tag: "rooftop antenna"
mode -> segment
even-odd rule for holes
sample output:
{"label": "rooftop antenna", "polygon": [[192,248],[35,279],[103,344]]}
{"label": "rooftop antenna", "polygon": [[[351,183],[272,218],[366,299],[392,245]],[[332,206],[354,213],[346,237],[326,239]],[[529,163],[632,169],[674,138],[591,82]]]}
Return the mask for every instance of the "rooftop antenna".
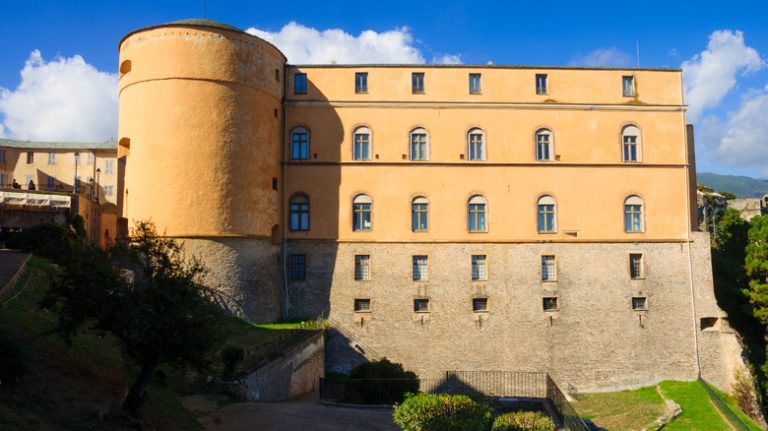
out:
{"label": "rooftop antenna", "polygon": [[636,41],[637,53],[637,68],[640,68],[640,54],[639,41]]}

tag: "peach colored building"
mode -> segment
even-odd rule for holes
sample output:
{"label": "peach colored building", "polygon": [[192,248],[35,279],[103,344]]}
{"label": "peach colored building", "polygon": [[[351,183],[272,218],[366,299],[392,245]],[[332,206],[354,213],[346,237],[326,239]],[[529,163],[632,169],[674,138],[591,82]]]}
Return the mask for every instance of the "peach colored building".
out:
{"label": "peach colored building", "polygon": [[364,358],[387,356],[429,378],[451,369],[478,370],[522,369],[552,372],[558,381],[582,390],[637,386],[665,379],[693,379],[701,374],[726,388],[741,364],[740,348],[714,298],[707,233],[696,232],[693,130],[686,123],[680,69],[616,69],[451,65],[289,65],[278,48],[228,25],[206,20],[187,20],[134,31],[120,41],[120,96],[118,204],[123,225],[150,217],[166,235],[180,238],[211,267],[209,282],[225,293],[232,311],[256,322],[287,318],[328,318],[333,328],[327,351],[328,368],[343,372]]}

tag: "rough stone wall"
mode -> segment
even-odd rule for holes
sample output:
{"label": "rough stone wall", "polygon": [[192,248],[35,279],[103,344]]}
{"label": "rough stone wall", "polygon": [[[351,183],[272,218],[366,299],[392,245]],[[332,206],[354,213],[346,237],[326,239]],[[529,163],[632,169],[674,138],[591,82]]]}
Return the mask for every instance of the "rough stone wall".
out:
{"label": "rough stone wall", "polygon": [[[410,243],[398,244],[295,241],[287,244],[289,254],[306,254],[307,280],[289,282],[289,317],[328,316],[335,330],[328,341],[327,360],[330,371],[346,371],[360,360],[385,356],[403,364],[425,378],[438,377],[446,370],[521,370],[550,372],[561,386],[583,391],[636,387],[667,379],[689,380],[697,378],[695,336],[699,335],[699,317],[719,312],[713,296],[708,244],[705,233],[693,245],[692,256],[695,304],[702,310],[694,317],[689,272],[689,259],[687,243],[538,243],[534,244],[470,243]],[[357,253],[371,255],[371,281],[354,281],[354,257]],[[488,281],[471,281],[471,258],[473,254],[487,255]],[[541,282],[541,255],[555,254],[557,263],[557,282]],[[413,255],[428,255],[428,282],[412,281],[412,259]],[[645,278],[632,281],[629,272],[629,253],[643,253]],[[710,348],[707,367],[720,370],[729,360]],[[371,313],[354,313],[354,298],[371,298]],[[430,313],[418,313],[413,311],[413,298],[429,298]],[[488,312],[472,312],[472,297],[488,297]],[[542,297],[558,296],[559,311],[543,311]],[[632,296],[647,296],[647,311],[632,311]],[[731,346],[733,339],[724,333],[718,336]]]}
{"label": "rough stone wall", "polygon": [[221,292],[225,305],[232,314],[240,316],[252,322],[263,323],[277,321],[282,315],[282,276],[279,263],[279,247],[265,240],[238,238],[213,238],[209,239],[183,239],[186,255],[199,257],[209,270],[206,279],[207,284]]}
{"label": "rough stone wall", "polygon": [[303,342],[285,351],[280,357],[253,371],[245,378],[244,383],[246,390],[246,399],[250,401],[273,401],[289,399],[317,389],[319,378],[324,376],[324,333],[319,331]]}

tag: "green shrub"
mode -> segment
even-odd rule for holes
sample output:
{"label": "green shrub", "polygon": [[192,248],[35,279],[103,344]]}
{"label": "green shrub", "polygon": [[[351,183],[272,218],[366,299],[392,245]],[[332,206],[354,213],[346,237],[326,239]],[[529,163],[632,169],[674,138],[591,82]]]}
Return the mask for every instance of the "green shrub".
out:
{"label": "green shrub", "polygon": [[0,326],[0,383],[3,387],[7,385],[12,386],[26,374],[27,370],[27,356],[22,343],[14,332],[9,328],[4,326]]}
{"label": "green shrub", "polygon": [[493,421],[492,431],[555,431],[556,429],[554,422],[548,415],[542,412],[518,411],[519,412],[507,413],[499,416]]}
{"label": "green shrub", "polygon": [[492,421],[492,407],[484,401],[477,401],[465,395],[433,394],[421,394],[407,394],[403,403],[395,406],[393,414],[394,423],[404,431],[487,431]]}
{"label": "green shrub", "polygon": [[34,226],[23,231],[14,238],[16,245],[24,251],[33,253],[38,256],[58,262],[68,254],[70,250],[70,240],[69,235],[66,229],[59,225],[51,223],[42,223]]}
{"label": "green shrub", "polygon": [[245,352],[243,348],[234,346],[227,346],[221,351],[221,355],[224,366],[223,374],[223,378],[228,380],[234,377],[237,365],[245,359]]}
{"label": "green shrub", "polygon": [[419,389],[419,383],[417,375],[411,371],[405,371],[401,364],[392,362],[384,358],[378,361],[363,363],[353,369],[345,386],[344,401],[355,403],[370,404],[392,404],[402,401],[408,392],[416,393]]}

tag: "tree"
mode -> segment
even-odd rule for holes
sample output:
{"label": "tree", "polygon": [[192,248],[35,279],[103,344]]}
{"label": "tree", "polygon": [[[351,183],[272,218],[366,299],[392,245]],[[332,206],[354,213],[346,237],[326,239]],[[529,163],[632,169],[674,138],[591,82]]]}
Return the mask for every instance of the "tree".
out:
{"label": "tree", "polygon": [[749,288],[747,293],[754,308],[755,316],[764,324],[768,323],[768,215],[756,217],[751,220],[751,227],[748,232],[748,244],[746,248],[745,267],[747,276],[749,277]]}
{"label": "tree", "polygon": [[130,389],[123,404],[123,410],[134,416],[147,396],[146,387],[158,366],[165,363],[177,366],[189,365],[201,368],[206,366],[208,355],[219,343],[217,327],[221,313],[216,306],[216,295],[200,282],[206,270],[196,258],[185,259],[182,246],[173,239],[158,237],[154,225],[149,222],[137,222],[129,238],[118,241],[108,253],[80,242],[64,261],[62,273],[54,282],[42,305],[57,310],[59,318],[58,331],[67,339],[85,325],[95,330],[109,332],[119,340],[126,355],[140,365],[140,372]]}

